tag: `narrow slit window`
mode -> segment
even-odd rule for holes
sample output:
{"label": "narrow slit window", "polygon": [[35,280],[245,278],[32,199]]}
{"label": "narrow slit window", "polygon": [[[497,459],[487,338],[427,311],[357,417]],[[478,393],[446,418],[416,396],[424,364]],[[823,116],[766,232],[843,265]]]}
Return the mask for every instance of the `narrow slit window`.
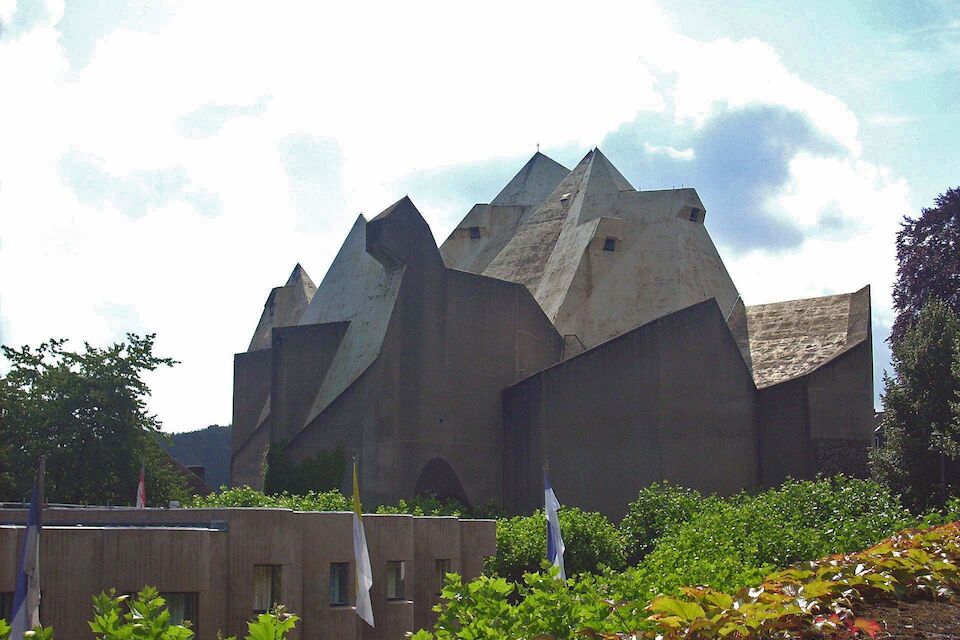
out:
{"label": "narrow slit window", "polygon": [[692,221],[697,222],[699,219],[699,215],[701,211],[699,208],[692,208],[691,211],[689,219]]}
{"label": "narrow slit window", "polygon": [[405,600],[405,563],[402,561],[388,561],[387,574],[386,594],[388,600]]}
{"label": "narrow slit window", "polygon": [[347,606],[349,603],[349,586],[350,566],[349,562],[330,563],[329,586],[330,606]]}
{"label": "narrow slit window", "polygon": [[272,609],[281,599],[282,565],[254,565],[254,605],[253,609],[255,614],[265,613]]}
{"label": "narrow slit window", "polygon": [[444,584],[446,574],[451,572],[451,559],[436,559],[435,564],[435,595],[440,595]]}
{"label": "narrow slit window", "polygon": [[473,226],[469,228],[469,234],[471,239],[477,239],[481,238],[481,234],[480,227]]}
{"label": "narrow slit window", "polygon": [[603,248],[604,251],[612,252],[616,251],[616,238],[612,237],[606,237],[604,241]]}

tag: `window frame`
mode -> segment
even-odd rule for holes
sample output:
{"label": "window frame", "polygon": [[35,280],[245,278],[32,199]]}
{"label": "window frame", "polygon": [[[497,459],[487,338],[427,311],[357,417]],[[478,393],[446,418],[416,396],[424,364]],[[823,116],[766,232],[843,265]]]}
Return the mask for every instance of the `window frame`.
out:
{"label": "window frame", "polygon": [[[253,598],[253,609],[254,615],[258,615],[269,612],[277,604],[281,603],[282,585],[282,564],[254,564],[253,587],[254,591]],[[268,568],[270,572],[270,592],[268,609],[264,610],[257,607],[258,603],[258,595],[257,591],[258,581],[258,569]]]}
{"label": "window frame", "polygon": [[[350,607],[350,590],[349,586],[350,582],[349,578],[351,573],[351,562],[330,562],[328,572],[328,603],[330,607]],[[340,578],[340,582],[337,586],[338,590],[343,589],[342,600],[338,601],[334,601],[333,596],[334,578],[334,567],[343,568],[343,574]]]}
{"label": "window frame", "polygon": [[[406,564],[404,560],[392,560],[387,562],[386,583],[385,593],[388,601],[406,601]],[[398,572],[395,570],[399,568]]]}

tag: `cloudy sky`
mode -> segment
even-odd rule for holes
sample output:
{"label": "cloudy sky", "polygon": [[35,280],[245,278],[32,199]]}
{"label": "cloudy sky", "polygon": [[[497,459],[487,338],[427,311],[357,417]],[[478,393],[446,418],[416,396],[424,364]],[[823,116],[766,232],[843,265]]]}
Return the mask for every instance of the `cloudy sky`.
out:
{"label": "cloudy sky", "polygon": [[372,215],[409,193],[441,242],[474,202],[488,202],[537,147],[569,167],[597,144],[636,187],[696,186],[708,209],[707,224],[747,304],[850,291],[872,285],[877,383],[890,355],[883,343],[891,323],[890,288],[895,269],[893,243],[898,221],[960,181],[960,10],[949,2],[805,0],[777,7],[771,2],[641,2],[453,3],[257,3],[0,0],[0,343],[32,345],[54,335],[104,344],[134,332],[156,332],[158,352],[182,361],[177,368],[152,375],[152,406],[171,432],[230,422],[232,353],[245,349],[271,287],[282,284],[298,260],[318,283],[358,212]]}

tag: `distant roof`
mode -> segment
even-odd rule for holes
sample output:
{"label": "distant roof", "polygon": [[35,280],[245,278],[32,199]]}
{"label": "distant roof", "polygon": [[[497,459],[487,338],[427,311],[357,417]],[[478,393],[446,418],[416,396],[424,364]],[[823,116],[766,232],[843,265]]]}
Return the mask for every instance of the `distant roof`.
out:
{"label": "distant roof", "polygon": [[298,262],[283,287],[274,287],[267,298],[260,320],[249,345],[248,351],[270,348],[271,343],[271,333],[273,328],[293,326],[298,323],[300,316],[310,303],[316,291],[316,286]]}
{"label": "distant roof", "polygon": [[490,203],[494,205],[537,205],[547,198],[550,194],[569,172],[567,168],[538,151],[530,159]]}
{"label": "distant roof", "polygon": [[737,335],[739,346],[752,370],[757,387],[766,387],[806,374],[847,349],[868,339],[870,319],[870,287],[865,287],[858,292],[750,306],[746,307],[747,335]]}

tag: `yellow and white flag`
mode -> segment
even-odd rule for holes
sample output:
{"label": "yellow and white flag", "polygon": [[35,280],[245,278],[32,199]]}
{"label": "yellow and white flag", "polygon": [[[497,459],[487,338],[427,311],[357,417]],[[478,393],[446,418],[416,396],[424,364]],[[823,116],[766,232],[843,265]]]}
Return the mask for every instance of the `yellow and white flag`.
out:
{"label": "yellow and white flag", "polygon": [[354,508],[353,523],[353,539],[355,556],[356,576],[356,611],[359,616],[372,627],[374,627],[374,620],[369,591],[373,583],[372,574],[362,520],[358,481],[357,463],[354,459],[353,468],[353,504]]}

